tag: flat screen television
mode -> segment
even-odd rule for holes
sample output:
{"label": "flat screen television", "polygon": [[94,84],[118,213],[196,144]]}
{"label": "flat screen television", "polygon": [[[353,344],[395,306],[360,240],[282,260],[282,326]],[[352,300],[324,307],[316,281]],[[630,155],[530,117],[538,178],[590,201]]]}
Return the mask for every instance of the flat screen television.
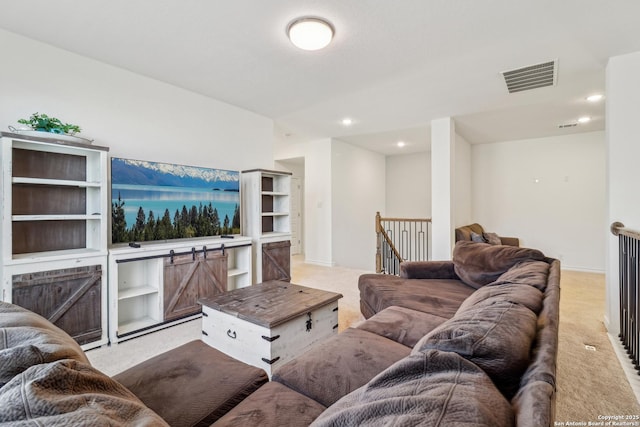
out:
{"label": "flat screen television", "polygon": [[112,234],[112,243],[166,240],[210,236],[240,234],[240,172],[236,171],[127,159],[112,157],[111,162]]}

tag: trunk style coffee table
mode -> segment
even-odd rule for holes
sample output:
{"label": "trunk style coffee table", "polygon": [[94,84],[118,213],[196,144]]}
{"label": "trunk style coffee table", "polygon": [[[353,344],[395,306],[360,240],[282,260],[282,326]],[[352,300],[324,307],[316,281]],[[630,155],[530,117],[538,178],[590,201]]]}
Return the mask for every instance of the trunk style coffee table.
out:
{"label": "trunk style coffee table", "polygon": [[264,369],[270,378],[276,368],[299,355],[314,344],[338,332],[338,299],[343,298],[341,294],[301,286],[281,281],[270,281],[242,288],[199,300],[202,305],[202,340],[209,345],[240,361]]}

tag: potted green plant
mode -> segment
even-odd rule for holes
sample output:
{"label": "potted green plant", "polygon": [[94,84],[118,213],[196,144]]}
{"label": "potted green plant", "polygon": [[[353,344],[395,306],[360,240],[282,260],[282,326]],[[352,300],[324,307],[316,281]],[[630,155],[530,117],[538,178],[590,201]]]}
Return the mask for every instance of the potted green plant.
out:
{"label": "potted green plant", "polygon": [[30,126],[33,130],[58,134],[63,134],[72,135],[81,132],[81,128],[77,125],[67,123],[63,123],[60,119],[36,112],[31,115],[29,119],[22,119],[18,120],[18,123]]}

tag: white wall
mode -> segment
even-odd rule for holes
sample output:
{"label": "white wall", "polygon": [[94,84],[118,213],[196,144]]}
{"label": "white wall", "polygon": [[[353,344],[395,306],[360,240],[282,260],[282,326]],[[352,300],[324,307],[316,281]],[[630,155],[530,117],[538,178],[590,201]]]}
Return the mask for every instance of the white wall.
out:
{"label": "white wall", "polygon": [[464,138],[456,133],[455,161],[454,166],[454,213],[454,228],[457,227],[467,225],[471,222],[472,197],[471,188],[471,146]]}
{"label": "white wall", "polygon": [[431,152],[426,152],[386,156],[386,198],[385,207],[381,214],[386,217],[415,218],[431,218]]}
{"label": "white wall", "polygon": [[522,246],[540,249],[548,256],[561,259],[563,268],[599,271],[604,271],[605,247],[603,228],[605,221],[605,132],[593,132],[565,136],[477,145],[472,145],[472,218],[490,231],[505,236],[520,237]]}
{"label": "white wall", "polygon": [[283,160],[304,158],[304,183],[305,187],[304,202],[304,246],[305,262],[326,266],[333,266],[331,230],[332,208],[332,180],[331,149],[332,143],[329,138],[308,142],[289,144],[278,141],[275,148],[275,160]]}
{"label": "white wall", "polygon": [[637,162],[640,157],[640,131],[638,127],[638,119],[640,115],[640,51],[632,54],[610,58],[606,72],[607,172],[607,199],[608,209],[606,221],[602,223],[606,233],[607,263],[606,277],[607,281],[605,321],[608,330],[614,334],[619,333],[619,325],[618,306],[619,302],[618,271],[618,240],[608,230],[609,225],[616,221],[622,222],[626,227],[640,231],[640,194],[637,189],[640,178],[640,169]]}
{"label": "white wall", "polygon": [[432,242],[431,259],[436,260],[450,260],[454,245],[455,205],[455,177],[456,145],[455,124],[451,116],[431,121],[432,191],[432,223],[431,232]]}
{"label": "white wall", "polygon": [[337,265],[374,271],[375,267],[375,232],[374,225],[375,211],[384,209],[385,167],[384,156],[337,140],[323,139],[309,142],[289,143],[277,140],[275,156],[277,163],[291,159],[304,158],[304,246],[305,262],[327,266]]}
{"label": "white wall", "polygon": [[332,248],[333,260],[336,265],[371,271],[375,271],[376,236],[375,231],[375,215],[377,211],[383,211],[385,204],[385,156],[338,140],[332,140],[332,146],[332,237]]}
{"label": "white wall", "polygon": [[45,113],[82,127],[82,135],[95,140],[95,144],[108,146],[112,156],[236,170],[273,167],[273,121],[242,109],[166,84],[4,31],[0,29],[0,51],[5,59],[0,71],[0,129],[5,130],[21,118],[27,118],[34,112]]}

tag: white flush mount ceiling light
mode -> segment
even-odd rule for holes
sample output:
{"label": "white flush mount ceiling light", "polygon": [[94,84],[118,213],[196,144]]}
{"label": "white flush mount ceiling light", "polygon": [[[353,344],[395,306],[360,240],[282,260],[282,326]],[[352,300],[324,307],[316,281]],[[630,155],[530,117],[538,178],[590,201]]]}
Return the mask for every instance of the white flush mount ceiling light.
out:
{"label": "white flush mount ceiling light", "polygon": [[406,146],[406,143],[403,141],[398,141],[396,145],[398,146],[396,147],[402,148]]}
{"label": "white flush mount ceiling light", "polygon": [[578,120],[578,122],[583,124],[591,121],[591,118],[586,116],[582,117],[581,116]]}
{"label": "white flush mount ceiling light", "polygon": [[292,43],[300,49],[312,51],[321,49],[327,46],[332,40],[334,33],[334,28],[329,22],[323,19],[314,17],[304,17],[296,19],[289,24],[287,28],[287,34]]}
{"label": "white flush mount ceiling light", "polygon": [[340,122],[345,126],[349,126],[353,124],[353,122],[351,118],[345,118]]}

